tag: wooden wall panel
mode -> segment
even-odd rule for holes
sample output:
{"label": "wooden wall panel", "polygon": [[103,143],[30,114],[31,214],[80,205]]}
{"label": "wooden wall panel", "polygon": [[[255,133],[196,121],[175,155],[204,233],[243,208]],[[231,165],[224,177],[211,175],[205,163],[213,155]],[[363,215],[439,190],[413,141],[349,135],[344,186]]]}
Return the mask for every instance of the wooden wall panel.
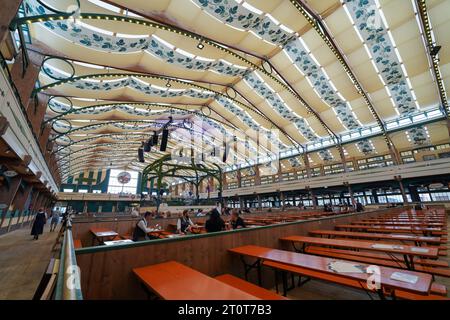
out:
{"label": "wooden wall panel", "polygon": [[[292,223],[260,228],[223,232],[213,235],[185,237],[184,238],[149,241],[120,248],[114,248],[98,247],[94,249],[82,249],[76,251],[78,264],[81,269],[81,280],[84,299],[146,299],[145,293],[132,273],[133,268],[174,260],[184,264],[211,276],[228,273],[243,277],[243,269],[241,261],[227,252],[227,249],[239,246],[251,244],[275,248],[292,249],[281,244],[278,239],[283,236],[294,235],[306,235],[310,230],[321,229],[332,229],[335,224],[349,223],[357,219],[375,217],[384,211],[376,211],[356,214],[351,214],[317,220]],[[263,270],[263,286],[268,287],[273,286],[273,273],[268,270]],[[254,273],[250,279],[254,281]]]}

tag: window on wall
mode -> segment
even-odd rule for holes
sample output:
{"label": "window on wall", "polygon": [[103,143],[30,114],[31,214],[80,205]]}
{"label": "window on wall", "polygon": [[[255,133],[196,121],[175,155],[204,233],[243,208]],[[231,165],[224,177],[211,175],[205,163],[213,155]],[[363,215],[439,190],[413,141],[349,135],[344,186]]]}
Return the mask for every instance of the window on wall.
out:
{"label": "window on wall", "polygon": [[136,194],[138,178],[138,172],[134,171],[125,171],[129,173],[131,177],[129,182],[124,184],[120,182],[119,183],[118,177],[120,173],[124,172],[124,170],[118,170],[112,169],[110,173],[110,175],[108,187],[108,193],[125,193]]}
{"label": "window on wall", "polygon": [[65,188],[64,187],[63,192],[72,192],[75,190],[72,188]]}

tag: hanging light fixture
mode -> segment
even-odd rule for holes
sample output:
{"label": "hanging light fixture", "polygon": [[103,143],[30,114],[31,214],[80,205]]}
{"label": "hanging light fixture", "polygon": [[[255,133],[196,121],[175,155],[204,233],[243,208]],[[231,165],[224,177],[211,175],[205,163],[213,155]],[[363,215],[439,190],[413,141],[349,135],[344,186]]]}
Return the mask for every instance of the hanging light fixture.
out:
{"label": "hanging light fixture", "polygon": [[204,39],[200,40],[201,41],[197,44],[197,48],[201,50],[204,48],[203,40]]}

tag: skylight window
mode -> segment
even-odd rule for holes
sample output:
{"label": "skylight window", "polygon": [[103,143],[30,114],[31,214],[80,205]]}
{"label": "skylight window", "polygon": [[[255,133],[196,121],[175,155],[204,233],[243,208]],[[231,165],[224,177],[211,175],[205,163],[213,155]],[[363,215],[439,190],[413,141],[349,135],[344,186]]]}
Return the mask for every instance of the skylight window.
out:
{"label": "skylight window", "polygon": [[173,50],[175,50],[175,46],[168,42],[162,39],[154,34],[151,36],[153,37],[160,42],[166,46]]}
{"label": "skylight window", "polygon": [[76,23],[77,24],[80,26],[84,27],[93,31],[94,31],[105,34],[111,36],[115,35],[114,34],[113,32],[103,29],[95,27],[89,24],[87,24],[81,21],[77,20]]}
{"label": "skylight window", "polygon": [[90,68],[99,69],[105,69],[105,67],[103,66],[96,65],[82,62],[76,61],[72,61],[74,64]]}
{"label": "skylight window", "polygon": [[128,34],[117,33],[116,35],[117,37],[130,38],[148,38],[149,36],[148,34],[144,35]]}
{"label": "skylight window", "polygon": [[248,2],[243,1],[242,4],[242,6],[250,11],[252,11],[254,13],[258,15],[262,15],[263,13],[262,11],[254,7],[247,3]]}
{"label": "skylight window", "polygon": [[90,2],[98,6],[108,10],[116,13],[120,13],[121,11],[121,9],[115,6],[104,2],[99,0],[87,0]]}

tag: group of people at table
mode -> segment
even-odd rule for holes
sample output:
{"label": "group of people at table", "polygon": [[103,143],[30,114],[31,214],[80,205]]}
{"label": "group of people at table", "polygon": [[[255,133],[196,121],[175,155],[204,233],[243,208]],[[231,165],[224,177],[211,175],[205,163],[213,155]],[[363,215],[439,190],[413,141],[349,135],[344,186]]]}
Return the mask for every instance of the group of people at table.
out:
{"label": "group of people at table", "polygon": [[[239,211],[236,209],[231,210],[231,216],[229,221],[225,222],[222,218],[217,208],[213,208],[208,214],[208,218],[204,225],[204,227],[207,233],[238,229],[247,227],[244,221],[240,216]],[[133,233],[133,241],[140,241],[158,238],[150,234],[156,229],[150,226],[151,216],[151,212],[146,212],[141,215],[141,217],[137,223]],[[192,221],[189,215],[189,210],[184,210],[178,218],[176,226],[176,234],[182,235],[194,233],[194,229],[200,228],[200,226]]]}

